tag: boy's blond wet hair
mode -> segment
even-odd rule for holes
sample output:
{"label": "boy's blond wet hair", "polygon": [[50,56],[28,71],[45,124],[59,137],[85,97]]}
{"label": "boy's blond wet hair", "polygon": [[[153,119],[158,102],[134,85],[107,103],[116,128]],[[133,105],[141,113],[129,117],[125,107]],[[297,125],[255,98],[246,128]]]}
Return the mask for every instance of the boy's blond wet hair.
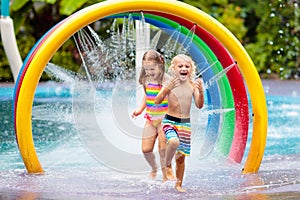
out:
{"label": "boy's blond wet hair", "polygon": [[192,80],[194,79],[196,72],[196,67],[195,63],[190,56],[188,56],[184,54],[179,54],[174,57],[173,58],[171,62],[171,66],[169,67],[169,71],[172,70],[170,71],[174,70],[174,66],[177,59],[179,59],[183,60],[191,65],[191,73],[189,78]]}

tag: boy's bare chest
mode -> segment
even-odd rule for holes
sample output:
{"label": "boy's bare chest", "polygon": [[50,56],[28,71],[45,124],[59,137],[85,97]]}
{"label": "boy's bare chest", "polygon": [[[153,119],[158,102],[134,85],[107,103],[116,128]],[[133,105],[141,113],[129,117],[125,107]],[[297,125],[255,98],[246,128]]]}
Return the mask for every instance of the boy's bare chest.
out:
{"label": "boy's bare chest", "polygon": [[177,101],[187,101],[191,100],[193,93],[193,88],[189,85],[182,85],[177,87],[172,90],[173,95],[179,100]]}

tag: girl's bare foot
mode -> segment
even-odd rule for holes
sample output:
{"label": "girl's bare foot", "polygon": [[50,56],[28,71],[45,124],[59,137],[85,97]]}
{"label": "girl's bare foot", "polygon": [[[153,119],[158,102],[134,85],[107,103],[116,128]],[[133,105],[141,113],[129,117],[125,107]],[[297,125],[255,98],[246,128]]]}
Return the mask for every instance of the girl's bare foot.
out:
{"label": "girl's bare foot", "polygon": [[157,171],[156,170],[152,170],[150,174],[149,175],[150,180],[151,179],[155,179],[157,175]]}
{"label": "girl's bare foot", "polygon": [[168,180],[167,177],[163,177],[162,182],[164,183]]}
{"label": "girl's bare foot", "polygon": [[175,189],[179,192],[183,193],[187,191],[180,186],[178,185],[174,187],[176,188]]}
{"label": "girl's bare foot", "polygon": [[173,173],[172,168],[171,166],[167,166],[166,169],[166,174],[167,180],[176,180],[176,178]]}

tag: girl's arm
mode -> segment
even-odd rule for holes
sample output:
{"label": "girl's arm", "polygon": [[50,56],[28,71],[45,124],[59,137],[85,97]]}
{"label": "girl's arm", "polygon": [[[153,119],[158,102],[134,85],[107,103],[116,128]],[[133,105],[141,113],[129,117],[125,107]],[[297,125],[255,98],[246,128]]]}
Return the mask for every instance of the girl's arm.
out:
{"label": "girl's arm", "polygon": [[146,107],[146,95],[144,95],[143,98],[142,102],[140,106],[140,108],[136,109],[132,114],[132,118],[136,117],[142,113]]}
{"label": "girl's arm", "polygon": [[199,78],[195,80],[194,85],[195,85],[194,90],[194,94],[193,94],[196,107],[200,109],[201,108],[203,107],[204,103],[204,92],[201,79],[199,79]]}

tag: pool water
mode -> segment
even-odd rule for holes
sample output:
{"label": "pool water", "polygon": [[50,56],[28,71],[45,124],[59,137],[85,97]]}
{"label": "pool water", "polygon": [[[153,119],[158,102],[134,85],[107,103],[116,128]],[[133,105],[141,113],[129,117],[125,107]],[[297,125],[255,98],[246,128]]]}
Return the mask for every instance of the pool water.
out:
{"label": "pool water", "polygon": [[[0,140],[0,199],[84,199],[197,199],[300,199],[300,133],[298,129],[300,122],[300,82],[293,82],[263,81],[267,97],[269,122],[267,143],[262,163],[259,172],[255,174],[242,175],[241,171],[245,158],[241,164],[231,163],[221,156],[209,156],[204,159],[197,158],[197,148],[195,148],[190,157],[186,159],[186,171],[183,186],[189,192],[182,194],[175,192],[172,181],[162,183],[160,172],[156,180],[149,180],[147,173],[134,174],[129,172],[123,173],[115,170],[98,161],[88,152],[75,128],[72,113],[72,102],[70,92],[67,87],[59,86],[53,83],[47,83],[38,87],[33,107],[33,134],[36,150],[40,161],[45,171],[44,175],[37,175],[27,174],[16,143],[12,119],[12,104],[13,86],[9,84],[0,86]],[[251,138],[250,133],[245,155],[247,155]],[[197,141],[192,145],[197,146]]]}

